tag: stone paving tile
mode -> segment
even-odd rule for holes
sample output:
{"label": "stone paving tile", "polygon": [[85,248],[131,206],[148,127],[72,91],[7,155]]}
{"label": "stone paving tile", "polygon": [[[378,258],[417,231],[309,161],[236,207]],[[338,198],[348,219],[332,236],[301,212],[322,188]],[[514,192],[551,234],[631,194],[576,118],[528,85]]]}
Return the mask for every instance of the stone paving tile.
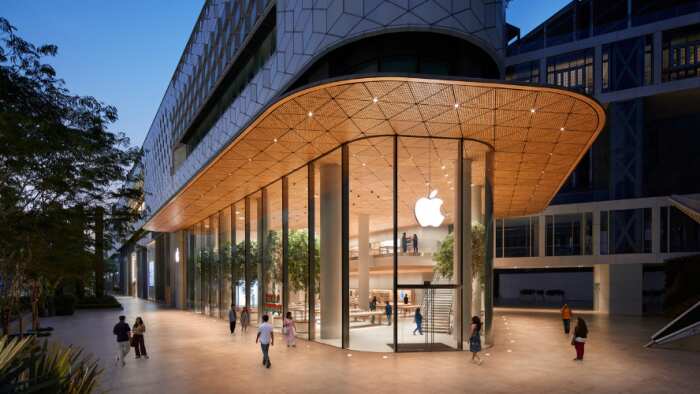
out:
{"label": "stone paving tile", "polygon": [[696,392],[700,382],[700,352],[642,348],[650,334],[663,325],[664,320],[653,318],[615,318],[589,313],[583,315],[589,323],[591,332],[584,363],[573,362],[574,351],[563,331],[557,314],[545,311],[498,310],[495,317],[496,345],[482,353],[485,362],[480,366],[469,363],[470,353],[462,352],[385,354],[347,351],[316,343],[299,340],[296,348],[286,348],[280,336],[271,350],[272,369],[262,368],[259,347],[254,344],[255,331],[230,336],[226,322],[188,312],[159,308],[150,303],[130,298],[121,298],[129,324],[138,316],[142,316],[147,326],[146,343],[151,359],[134,360],[132,351],[124,369],[115,365],[116,345],[111,331],[120,313],[113,311],[78,311],[75,316],[45,319],[41,324],[56,327],[52,339],[82,347],[99,359],[104,369],[100,389],[121,393],[234,393],[238,392],[273,393],[386,393],[422,391],[432,394],[461,392],[518,393],[687,393]]}

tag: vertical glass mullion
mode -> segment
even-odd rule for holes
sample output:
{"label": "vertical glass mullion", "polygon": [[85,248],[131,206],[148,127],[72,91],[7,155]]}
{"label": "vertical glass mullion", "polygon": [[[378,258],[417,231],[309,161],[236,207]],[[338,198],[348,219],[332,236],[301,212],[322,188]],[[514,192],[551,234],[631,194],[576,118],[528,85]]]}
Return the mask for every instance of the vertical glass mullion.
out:
{"label": "vertical glass mullion", "polygon": [[289,234],[289,212],[288,189],[288,177],[284,176],[282,179],[282,240],[282,310],[283,320],[286,316],[289,305],[289,269],[288,265],[289,259],[289,244],[288,240]]}
{"label": "vertical glass mullion", "polygon": [[315,246],[316,242],[315,237],[315,163],[311,161],[308,165],[307,188],[308,242],[308,266],[307,264],[308,274],[308,339],[311,341],[315,340],[315,324],[316,320],[315,311],[316,281],[316,269],[315,258],[316,250]]}
{"label": "vertical glass mullion", "polygon": [[349,316],[350,308],[349,285],[349,147],[345,143],[341,148],[341,301],[342,305],[341,328],[341,344],[342,348],[349,348],[349,327],[350,323]]}

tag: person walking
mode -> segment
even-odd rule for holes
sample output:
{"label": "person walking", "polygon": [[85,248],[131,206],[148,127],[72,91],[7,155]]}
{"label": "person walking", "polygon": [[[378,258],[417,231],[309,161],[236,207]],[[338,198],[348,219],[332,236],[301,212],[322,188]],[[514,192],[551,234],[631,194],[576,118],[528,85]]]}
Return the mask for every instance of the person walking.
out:
{"label": "person walking", "polygon": [[574,332],[571,344],[575,347],[576,353],[576,358],[572,359],[575,361],[582,361],[584,354],[584,347],[587,340],[588,330],[585,320],[579,317],[577,320],[576,327],[574,328]]}
{"label": "person walking", "polygon": [[409,304],[409,298],[408,293],[405,293],[403,297],[404,304],[407,305]]}
{"label": "person walking", "polygon": [[135,349],[136,356],[134,357],[137,359],[141,358],[142,354],[144,358],[149,359],[149,357],[146,352],[144,336],[146,329],[145,325],[141,317],[137,317],[133,326],[132,334],[132,345]]}
{"label": "person walking", "polygon": [[236,323],[237,319],[237,316],[234,303],[233,305],[232,303],[229,311],[228,316],[230,329],[230,333],[232,336],[235,332]]}
{"label": "person walking", "polygon": [[416,255],[418,255],[418,239],[417,234],[414,233],[412,239],[413,254]]}
{"label": "person walking", "polygon": [[568,304],[564,304],[562,308],[561,309],[561,315],[565,334],[569,334],[570,332],[571,310]]}
{"label": "person walking", "polygon": [[270,317],[266,314],[262,316],[263,323],[259,326],[258,331],[256,338],[256,343],[260,342],[263,358],[262,362],[265,367],[270,368],[271,364],[269,354],[269,347],[274,345],[274,340],[273,327],[268,321]]}
{"label": "person walking", "polygon": [[121,315],[119,318],[119,322],[115,325],[113,329],[113,333],[116,337],[118,348],[117,362],[121,362],[122,368],[125,364],[125,356],[129,353],[130,347],[130,337],[131,329],[125,321],[125,316]]}
{"label": "person walking", "polygon": [[407,237],[406,232],[403,232],[401,239],[401,243],[402,253],[405,254],[407,253]]}
{"label": "person walking", "polygon": [[416,331],[417,331],[422,335],[423,335],[422,326],[422,322],[423,318],[419,308],[417,308],[415,312],[414,319],[414,321],[416,325],[416,327],[413,332],[413,335],[416,335]]}
{"label": "person walking", "polygon": [[250,314],[247,307],[244,307],[240,314],[241,328],[243,332],[246,332],[250,322]]}
{"label": "person walking", "polygon": [[389,300],[387,300],[385,306],[385,313],[388,321],[388,325],[390,325],[392,324],[391,320],[392,312],[392,308],[391,304]]}
{"label": "person walking", "polygon": [[[369,304],[369,310],[373,312],[376,311],[377,307],[377,298],[378,297],[374,296],[373,297]],[[374,314],[372,314],[371,319],[371,323],[374,324],[375,324],[375,318]]]}
{"label": "person walking", "polygon": [[292,312],[288,311],[283,322],[283,333],[285,337],[287,343],[287,347],[296,347],[296,328],[295,323],[292,316]]}
{"label": "person walking", "polygon": [[469,340],[470,352],[472,353],[472,357],[471,361],[480,365],[482,364],[482,360],[478,354],[481,350],[481,343],[480,332],[482,325],[479,316],[473,316],[472,319],[471,330]]}

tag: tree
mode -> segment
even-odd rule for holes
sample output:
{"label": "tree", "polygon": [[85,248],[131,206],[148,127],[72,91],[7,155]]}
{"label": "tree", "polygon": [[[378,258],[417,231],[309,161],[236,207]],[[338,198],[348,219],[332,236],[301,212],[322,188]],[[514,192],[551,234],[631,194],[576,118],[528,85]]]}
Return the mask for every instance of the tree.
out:
{"label": "tree", "polygon": [[[35,46],[16,35],[14,27],[4,18],[0,18],[0,224],[0,273],[3,328],[7,327],[9,315],[18,311],[18,292],[30,292],[32,309],[36,311],[47,281],[53,281],[55,286],[67,277],[77,274],[84,280],[88,271],[74,269],[81,266],[87,253],[92,254],[91,267],[101,273],[102,250],[106,250],[129,231],[132,223],[143,215],[133,204],[116,204],[120,201],[143,201],[143,191],[137,187],[139,180],[128,171],[139,161],[140,151],[129,146],[129,141],[123,134],[110,132],[107,127],[117,119],[117,110],[89,96],[71,95],[50,65],[43,62],[44,58],[57,55],[56,45]],[[96,292],[101,293],[101,275],[92,275]],[[100,221],[104,228],[104,237],[98,237]],[[101,209],[105,212],[102,223],[98,218]],[[32,323],[38,328],[38,318]],[[60,234],[71,234],[64,239]]]}
{"label": "tree", "polygon": [[[452,279],[454,272],[454,233],[449,233],[442,242],[439,243],[438,250],[433,259],[436,263],[433,270],[435,274],[447,279]],[[484,269],[485,243],[485,227],[481,224],[477,223],[472,225],[471,233],[472,237],[472,274],[473,278],[479,278],[483,283]]]}

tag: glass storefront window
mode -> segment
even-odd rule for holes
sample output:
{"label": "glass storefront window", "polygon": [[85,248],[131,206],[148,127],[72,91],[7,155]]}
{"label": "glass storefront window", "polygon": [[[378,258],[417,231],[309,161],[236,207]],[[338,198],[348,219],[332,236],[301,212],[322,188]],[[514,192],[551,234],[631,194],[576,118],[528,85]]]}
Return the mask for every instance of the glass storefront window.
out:
{"label": "glass storefront window", "polygon": [[232,222],[231,207],[229,206],[219,212],[219,248],[221,288],[220,289],[221,295],[220,316],[226,316],[229,309],[232,304],[232,278],[231,274],[232,248]]}
{"label": "glass storefront window", "polygon": [[[309,252],[308,248],[309,238],[308,213],[308,168],[304,167],[288,176],[288,207],[289,211],[288,218],[289,223],[288,238],[288,311],[292,313],[295,323],[298,337],[308,339],[309,335]],[[318,284],[319,262],[319,256],[316,252],[315,259],[314,272],[316,276],[314,282]]]}
{"label": "glass storefront window", "polygon": [[234,288],[233,296],[233,302],[239,310],[246,306],[246,289],[245,254],[246,250],[245,243],[245,218],[246,216],[245,203],[243,200],[233,204],[232,215],[232,221],[234,222],[232,244],[232,280]]}
{"label": "glass storefront window", "polygon": [[[490,194],[486,185],[486,147],[480,144],[456,140],[407,137],[374,137],[355,141],[318,159],[194,225],[186,232],[188,304],[197,312],[223,318],[232,303],[239,311],[248,306],[252,325],[257,324],[264,313],[269,315],[276,329],[281,329],[283,308],[292,313],[299,336],[335,346],[367,351],[418,350],[459,347],[462,326],[462,286],[465,279],[459,271],[464,265],[455,256],[459,249],[458,202],[457,184],[461,183],[471,202],[471,223],[473,284],[471,312],[482,315],[485,307],[483,268],[491,258],[484,246],[489,240]],[[528,243],[536,244],[537,218],[527,218],[533,230],[527,230]],[[420,307],[425,336],[411,335],[416,328],[416,313]],[[457,182],[462,170],[465,177],[463,182]]]}
{"label": "glass storefront window", "polygon": [[220,289],[221,285],[220,278],[220,271],[221,267],[219,257],[219,245],[218,241],[219,231],[219,214],[214,214],[209,219],[208,246],[209,259],[208,276],[209,298],[209,315],[211,316],[220,317],[219,313],[220,309]]}
{"label": "glass storefront window", "polygon": [[263,290],[262,307],[263,313],[269,316],[275,329],[281,331],[283,321],[282,310],[282,229],[282,182],[278,181],[265,189],[264,210],[264,214],[262,222],[264,226],[263,233],[265,237],[263,244],[264,281]]}
{"label": "glass storefront window", "polygon": [[[400,295],[401,301],[398,306],[394,303],[393,294],[394,259],[393,220],[393,137],[382,137],[356,141],[349,145],[349,273],[349,347],[354,350],[373,351],[391,351],[393,343],[393,314],[395,308],[399,308],[399,330],[408,330],[412,322],[413,308],[416,304],[413,295],[407,293]],[[405,247],[402,255],[418,257],[411,237],[410,249],[407,238],[403,238]],[[402,295],[409,300],[404,304]],[[387,314],[387,302],[391,311]]]}
{"label": "glass storefront window", "polygon": [[263,209],[262,202],[262,193],[259,191],[248,197],[248,203],[247,216],[249,221],[248,230],[249,243],[248,248],[248,262],[247,266],[248,274],[247,276],[249,300],[248,305],[250,309],[250,321],[252,325],[257,325],[262,317],[259,311],[261,295],[259,280],[262,276],[262,250],[260,247],[260,242],[263,238],[262,234],[263,228],[261,221]]}
{"label": "glass storefront window", "polygon": [[202,282],[203,274],[202,276],[203,259],[204,255],[203,250],[203,240],[202,231],[203,225],[201,221],[195,225],[194,272],[194,308],[195,312],[201,313],[203,309],[202,299],[203,301],[202,290]]}

